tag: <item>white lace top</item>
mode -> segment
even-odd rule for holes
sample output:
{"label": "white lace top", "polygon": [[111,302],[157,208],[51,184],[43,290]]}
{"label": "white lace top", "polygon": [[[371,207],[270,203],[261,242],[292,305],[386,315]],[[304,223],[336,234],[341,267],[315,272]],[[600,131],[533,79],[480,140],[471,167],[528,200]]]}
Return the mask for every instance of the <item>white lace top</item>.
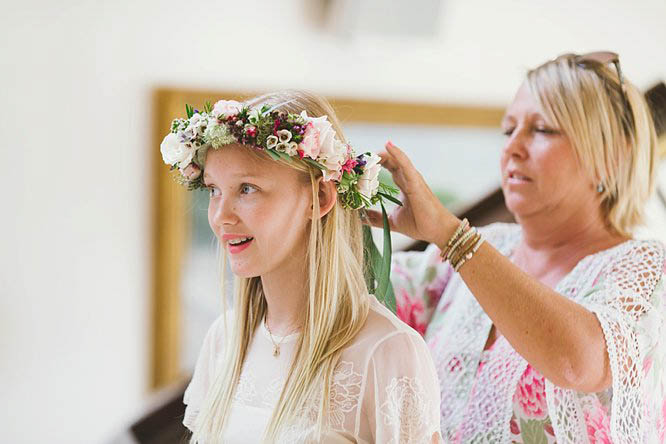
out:
{"label": "white lace top", "polygon": [[[422,337],[376,301],[372,295],[372,301],[367,321],[355,339],[343,352],[335,372],[330,398],[329,430],[322,441],[328,443],[430,443],[434,433],[439,433],[439,386],[434,366],[428,349]],[[279,357],[273,357],[273,344],[263,323],[257,330],[251,343],[236,392],[223,443],[259,443],[281,391],[293,356],[298,335],[272,338],[277,343],[281,342]],[[222,355],[224,323],[221,316],[210,328],[203,345],[192,380],[185,393],[184,401],[187,405],[183,423],[192,430],[201,404],[211,382],[220,368],[220,359]],[[303,424],[291,426],[280,441],[287,443],[307,442],[312,423],[308,420]]]}
{"label": "white lace top", "polygon": [[[398,315],[424,334],[434,358],[441,384],[441,424],[444,437],[452,442],[469,443],[666,443],[666,301],[664,245],[657,241],[630,240],[612,248],[585,257],[554,289],[597,315],[605,336],[612,374],[612,387],[600,393],[585,393],[561,388],[548,381],[527,363],[501,335],[488,350],[484,348],[492,323],[458,274],[440,260],[438,248],[431,246],[424,252],[409,252],[394,255],[392,279],[398,305]],[[504,255],[510,256],[522,235],[519,226],[512,224],[494,224],[480,230],[487,240]]]}

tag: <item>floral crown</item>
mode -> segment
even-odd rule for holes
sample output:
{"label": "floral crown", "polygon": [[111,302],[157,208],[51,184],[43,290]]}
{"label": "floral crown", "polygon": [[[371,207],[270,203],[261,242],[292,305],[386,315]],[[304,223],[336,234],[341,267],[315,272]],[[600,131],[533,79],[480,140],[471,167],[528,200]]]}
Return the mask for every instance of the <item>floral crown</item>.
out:
{"label": "floral crown", "polygon": [[379,181],[379,156],[370,152],[356,154],[350,145],[340,141],[327,117],[310,117],[305,110],[298,115],[275,109],[285,103],[273,107],[266,105],[253,108],[236,101],[220,100],[212,107],[208,101],[201,112],[186,104],[187,119],[180,118],[173,120],[170,133],[163,140],[160,147],[164,162],[180,172],[178,180],[190,190],[203,188],[203,172],[207,149],[218,149],[226,145],[238,143],[264,151],[273,159],[291,161],[298,159],[321,170],[325,181],[334,181],[343,206],[348,209],[367,208],[385,198],[399,204],[393,196],[398,190]]}

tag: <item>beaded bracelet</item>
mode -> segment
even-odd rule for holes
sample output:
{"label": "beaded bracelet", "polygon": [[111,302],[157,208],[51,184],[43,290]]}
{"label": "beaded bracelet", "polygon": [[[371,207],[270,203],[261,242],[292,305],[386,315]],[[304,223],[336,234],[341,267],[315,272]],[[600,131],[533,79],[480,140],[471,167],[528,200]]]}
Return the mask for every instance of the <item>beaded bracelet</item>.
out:
{"label": "beaded bracelet", "polygon": [[484,241],[484,240],[479,234],[479,238],[478,240],[471,251],[466,254],[454,267],[454,271],[458,272],[459,270],[465,262],[469,260],[473,257],[474,253],[476,253]]}
{"label": "beaded bracelet", "polygon": [[447,243],[441,254],[442,259],[449,262],[456,272],[465,262],[469,261],[474,254],[480,247],[484,240],[474,227],[470,227],[468,219],[463,219],[456,230]]}
{"label": "beaded bracelet", "polygon": [[457,240],[447,252],[445,259],[450,261],[454,254],[461,245],[474,235],[475,231],[472,227],[464,232],[461,236],[459,236]]}
{"label": "beaded bracelet", "polygon": [[480,238],[480,234],[474,229],[474,234],[470,237],[468,241],[462,244],[458,249],[455,255],[453,255],[450,262],[454,266],[470,252],[474,247]]}
{"label": "beaded bracelet", "polygon": [[463,250],[465,245],[472,239],[476,236],[476,229],[472,227],[463,234],[454,246],[448,253],[447,258],[451,263],[455,263],[455,259],[459,256],[461,251]]}
{"label": "beaded bracelet", "polygon": [[447,255],[448,255],[454,245],[469,227],[469,222],[465,217],[461,222],[456,230],[449,240],[444,248],[441,253],[441,257],[446,260]]}

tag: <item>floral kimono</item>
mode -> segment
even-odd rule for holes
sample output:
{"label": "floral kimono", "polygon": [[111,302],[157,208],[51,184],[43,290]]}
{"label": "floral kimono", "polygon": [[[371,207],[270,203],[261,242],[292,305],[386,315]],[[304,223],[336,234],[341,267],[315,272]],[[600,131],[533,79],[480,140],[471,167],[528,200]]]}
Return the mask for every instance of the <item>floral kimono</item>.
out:
{"label": "floral kimono", "polygon": [[[629,240],[617,246],[585,257],[560,281],[555,290],[586,308],[597,316],[605,337],[612,375],[612,387],[597,393],[586,393],[555,386],[523,359],[502,335],[489,348],[484,350],[492,323],[458,274],[439,258],[439,249],[432,244],[423,252],[402,252],[394,255],[392,279],[398,306],[398,315],[424,336],[433,356],[441,385],[441,424],[443,437],[452,443],[665,443],[666,438],[666,333],[664,329],[666,302],[664,245],[657,241]],[[522,236],[519,225],[498,223],[481,229],[484,238],[509,259]]]}

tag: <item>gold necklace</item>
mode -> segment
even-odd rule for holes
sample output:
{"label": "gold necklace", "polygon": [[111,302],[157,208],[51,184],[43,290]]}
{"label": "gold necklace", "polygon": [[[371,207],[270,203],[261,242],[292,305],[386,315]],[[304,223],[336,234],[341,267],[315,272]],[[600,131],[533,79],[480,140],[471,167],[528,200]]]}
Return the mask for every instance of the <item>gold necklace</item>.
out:
{"label": "gold necklace", "polygon": [[283,336],[281,341],[278,343],[276,343],[270,330],[265,316],[264,321],[264,325],[269,334],[270,339],[274,347],[273,352],[273,357],[278,358],[280,354],[280,347],[284,341],[288,336],[288,335]]}

